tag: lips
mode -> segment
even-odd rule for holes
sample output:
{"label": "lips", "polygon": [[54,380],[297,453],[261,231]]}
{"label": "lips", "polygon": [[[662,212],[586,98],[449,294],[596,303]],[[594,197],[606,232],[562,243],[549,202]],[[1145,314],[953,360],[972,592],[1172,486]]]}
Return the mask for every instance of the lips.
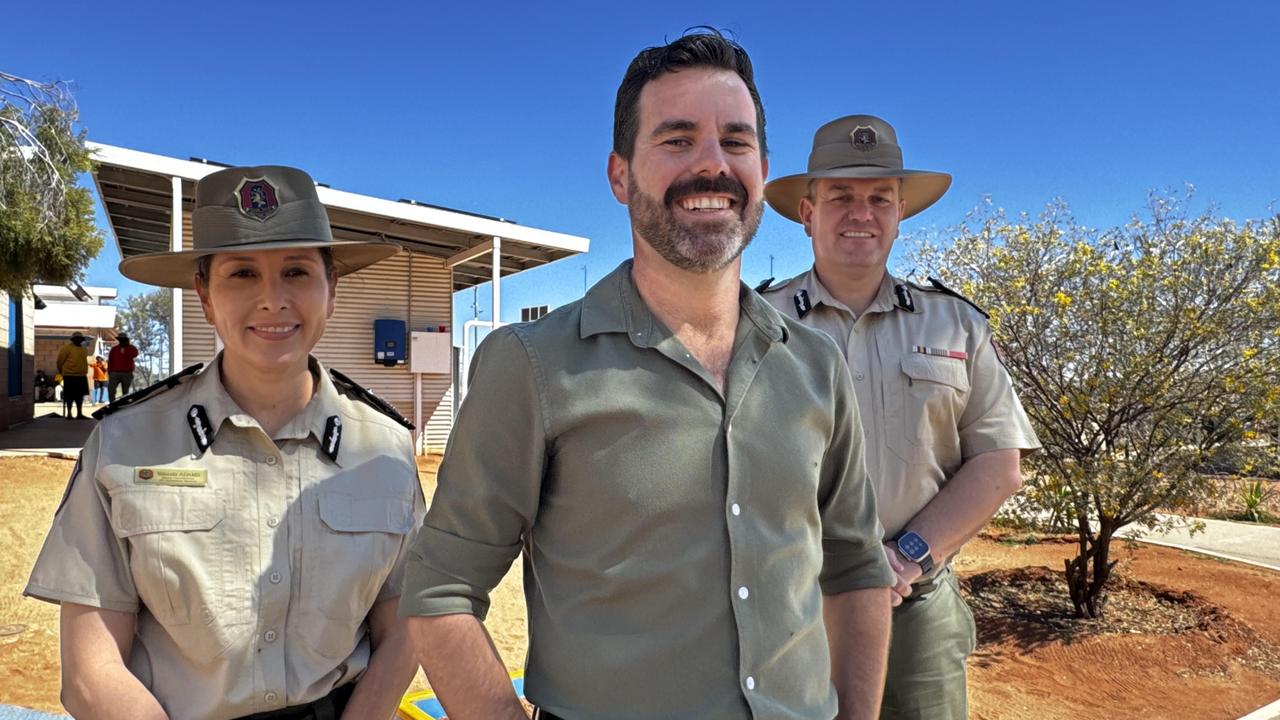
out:
{"label": "lips", "polygon": [[270,325],[261,325],[249,326],[249,329],[258,337],[269,340],[274,340],[285,339],[292,336],[301,326],[300,324],[277,323]]}
{"label": "lips", "polygon": [[683,209],[694,212],[708,212],[728,210],[741,207],[745,204],[747,193],[741,182],[729,176],[718,175],[712,177],[698,176],[671,185],[667,190],[664,197],[664,204],[669,207],[677,205]]}

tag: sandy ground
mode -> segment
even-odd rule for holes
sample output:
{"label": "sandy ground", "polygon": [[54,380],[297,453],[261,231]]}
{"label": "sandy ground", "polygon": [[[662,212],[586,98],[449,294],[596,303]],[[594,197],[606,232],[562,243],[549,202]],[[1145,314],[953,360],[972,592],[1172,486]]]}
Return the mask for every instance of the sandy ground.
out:
{"label": "sandy ground", "polygon": [[[989,632],[970,665],[972,714],[979,720],[1052,720],[1083,717],[1129,718],[1236,718],[1280,696],[1280,677],[1258,672],[1239,659],[1249,652],[1240,637],[1280,646],[1280,574],[1158,547],[1117,545],[1118,572],[1175,589],[1198,592],[1222,609],[1236,630],[1229,632],[1200,631],[1172,636],[1108,635],[1067,642],[1049,635]],[[40,458],[0,458],[0,595],[0,703],[58,712],[57,609],[53,606],[19,596],[72,467],[71,461]],[[1058,570],[1073,547],[1057,543],[1022,545],[979,539],[969,545],[956,563],[962,575],[993,569],[1041,565]],[[520,669],[526,650],[526,627],[518,562],[494,593],[491,613],[486,624],[510,670]],[[430,498],[435,487],[434,458],[421,463],[424,492]],[[420,672],[411,689],[427,687]],[[1240,624],[1252,633],[1241,636]]]}

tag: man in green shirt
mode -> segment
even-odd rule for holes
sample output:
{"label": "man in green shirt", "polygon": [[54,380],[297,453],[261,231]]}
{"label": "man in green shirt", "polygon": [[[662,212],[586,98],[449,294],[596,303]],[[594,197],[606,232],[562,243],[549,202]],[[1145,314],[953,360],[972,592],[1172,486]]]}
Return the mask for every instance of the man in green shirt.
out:
{"label": "man in green shirt", "polygon": [[630,210],[634,255],[585,295],[534,324],[503,327],[486,339],[475,359],[471,386],[439,474],[439,487],[409,561],[401,604],[421,663],[452,719],[525,717],[479,620],[488,610],[488,594],[522,551],[530,633],[525,690],[543,718],[788,718],[818,720],[876,717],[884,678],[893,574],[880,545],[882,536],[863,462],[862,436],[852,385],[837,348],[823,335],[784,318],[740,282],[740,254],[759,226],[767,165],[763,114],[746,52],[717,33],[697,33],[639,54],[618,89],[614,144],[607,169],[613,193]]}

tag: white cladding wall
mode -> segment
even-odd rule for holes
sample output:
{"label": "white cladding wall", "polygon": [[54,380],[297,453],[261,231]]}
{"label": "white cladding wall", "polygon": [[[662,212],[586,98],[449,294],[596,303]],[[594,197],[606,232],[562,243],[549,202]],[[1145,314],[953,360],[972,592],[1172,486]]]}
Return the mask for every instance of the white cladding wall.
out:
{"label": "white cladding wall", "polygon": [[[398,319],[407,321],[409,330],[423,330],[441,325],[452,325],[452,276],[443,259],[417,253],[402,252],[393,257],[342,278],[338,284],[336,310],[313,354],[326,366],[336,368],[392,404],[407,418],[413,419],[414,379],[405,364],[390,369],[373,361],[373,324],[375,319]],[[448,375],[424,375],[422,385],[423,443],[427,449],[443,450],[452,424],[452,378]],[[215,353],[214,332],[205,321],[195,292],[183,291],[183,365],[207,361]],[[190,247],[189,214],[183,214],[186,245]]]}

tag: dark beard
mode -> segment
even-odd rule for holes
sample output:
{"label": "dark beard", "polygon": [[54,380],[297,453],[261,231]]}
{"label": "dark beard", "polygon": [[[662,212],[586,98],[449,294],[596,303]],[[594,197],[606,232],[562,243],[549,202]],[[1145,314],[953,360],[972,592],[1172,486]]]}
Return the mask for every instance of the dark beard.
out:
{"label": "dark beard", "polygon": [[[634,231],[668,262],[681,269],[703,274],[721,270],[739,257],[756,234],[763,215],[763,201],[747,206],[745,188],[736,180],[723,176],[712,178],[700,177],[669,187],[662,202],[640,190],[633,176],[629,175],[629,209]],[[676,199],[698,193],[723,193],[733,195],[740,210],[738,219],[723,223],[704,222],[697,225],[686,224],[676,219],[673,209]]]}

